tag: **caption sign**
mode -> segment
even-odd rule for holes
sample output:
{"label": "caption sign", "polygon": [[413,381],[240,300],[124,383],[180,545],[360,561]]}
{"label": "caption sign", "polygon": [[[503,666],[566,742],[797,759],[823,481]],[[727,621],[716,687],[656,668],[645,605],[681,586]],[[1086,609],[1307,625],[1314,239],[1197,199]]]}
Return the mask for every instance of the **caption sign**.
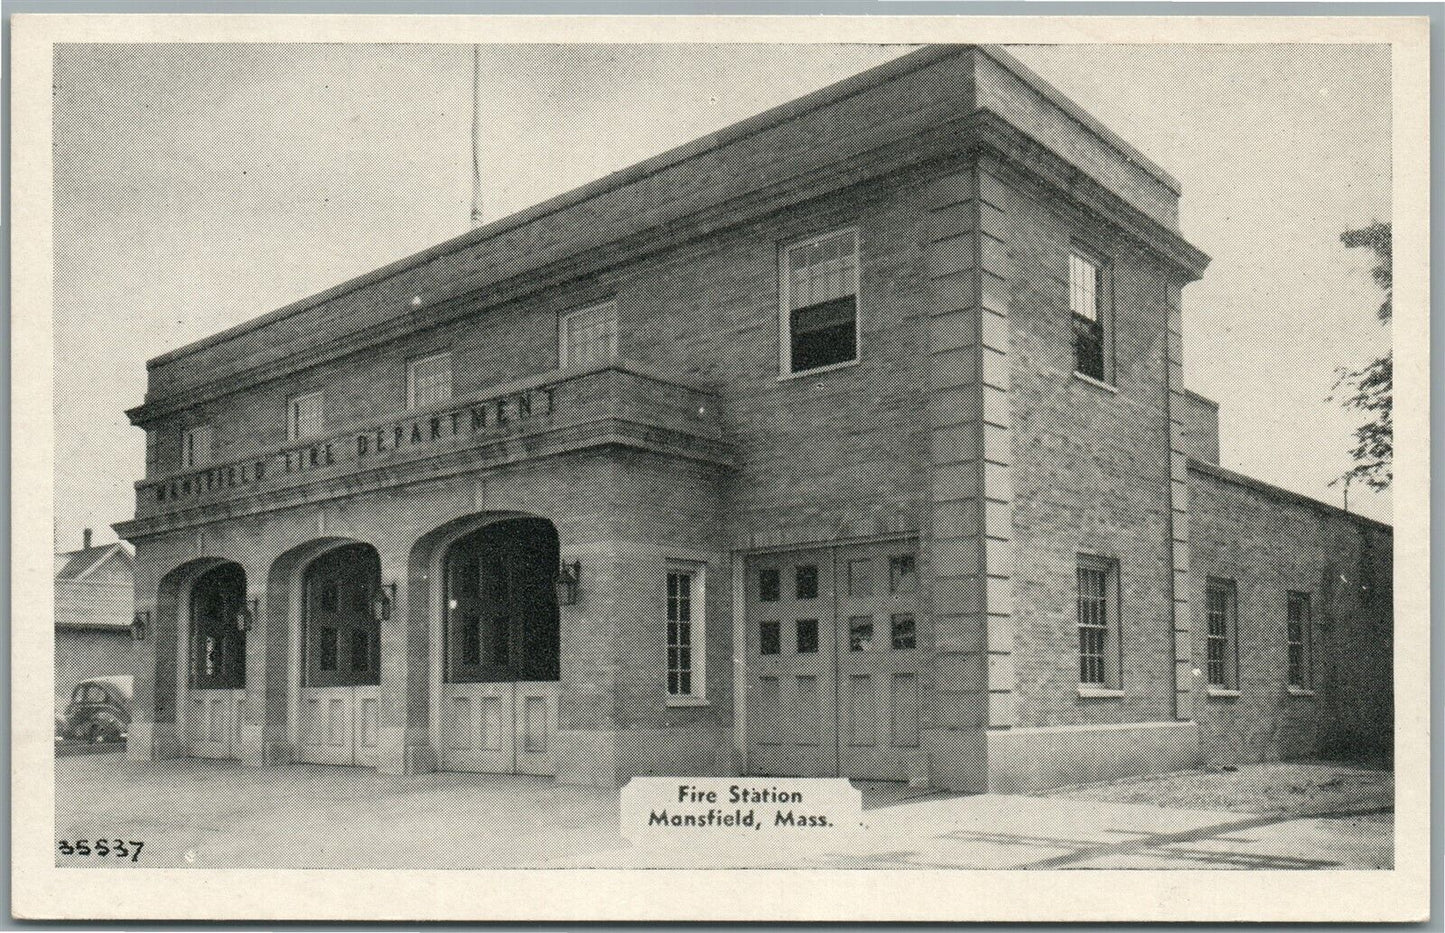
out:
{"label": "caption sign", "polygon": [[726,778],[634,777],[621,791],[621,827],[623,836],[635,844],[688,845],[727,843],[806,844],[832,841],[863,827],[861,792],[843,778]]}

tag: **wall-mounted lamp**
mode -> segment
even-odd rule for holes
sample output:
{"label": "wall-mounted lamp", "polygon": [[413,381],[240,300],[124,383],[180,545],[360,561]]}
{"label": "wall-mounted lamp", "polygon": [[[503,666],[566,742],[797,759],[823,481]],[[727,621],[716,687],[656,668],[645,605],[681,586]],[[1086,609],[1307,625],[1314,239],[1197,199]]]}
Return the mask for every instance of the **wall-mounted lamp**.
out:
{"label": "wall-mounted lamp", "polygon": [[131,623],[130,628],[133,640],[139,642],[146,639],[151,617],[150,610],[142,610],[136,612]]}
{"label": "wall-mounted lamp", "polygon": [[563,562],[560,567],[555,579],[556,597],[559,605],[568,606],[575,605],[577,599],[578,585],[580,573],[580,562],[569,563]]}
{"label": "wall-mounted lamp", "polygon": [[372,610],[373,618],[379,622],[390,620],[397,593],[397,585],[393,582],[379,587],[372,600]]}
{"label": "wall-mounted lamp", "polygon": [[245,633],[251,630],[259,613],[259,598],[251,598],[236,614],[235,621],[238,631]]}

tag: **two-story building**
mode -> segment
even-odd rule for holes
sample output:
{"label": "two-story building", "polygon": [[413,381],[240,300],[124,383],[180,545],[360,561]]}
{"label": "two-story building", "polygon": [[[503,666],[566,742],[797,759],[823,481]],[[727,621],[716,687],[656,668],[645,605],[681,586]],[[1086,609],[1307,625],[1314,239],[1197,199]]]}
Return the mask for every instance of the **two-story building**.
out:
{"label": "two-story building", "polygon": [[394,774],[440,769],[547,774],[567,782],[613,785],[635,774],[843,775],[975,790],[1027,789],[1179,767],[1389,745],[1390,529],[1218,468],[1217,410],[1182,386],[1181,292],[1208,260],[1179,234],[1176,180],[999,48],[958,46],[923,49],[307,299],[151,360],[146,402],[129,413],[149,439],[135,518],[117,527],[136,546],[136,618],[144,633],[129,754],[373,766]]}

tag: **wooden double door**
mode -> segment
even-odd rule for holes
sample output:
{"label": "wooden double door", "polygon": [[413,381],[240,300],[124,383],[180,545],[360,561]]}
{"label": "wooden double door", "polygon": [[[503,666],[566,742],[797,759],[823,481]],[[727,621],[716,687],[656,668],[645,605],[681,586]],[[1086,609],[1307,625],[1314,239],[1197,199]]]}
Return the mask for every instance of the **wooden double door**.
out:
{"label": "wooden double door", "polygon": [[243,570],[235,564],[223,564],[204,573],[192,585],[188,609],[187,662],[183,738],[187,754],[193,757],[232,759],[240,756],[240,730],[245,714],[246,636],[235,623],[246,597],[246,582]]}
{"label": "wooden double door", "polygon": [[923,702],[919,652],[929,634],[918,610],[918,569],[916,541],[898,540],[754,556],[746,561],[747,762],[750,773],[769,776],[835,776],[879,780],[907,780],[910,760],[918,755]]}
{"label": "wooden double door", "polygon": [[444,676],[439,704],[439,748],[442,768],[455,771],[556,775],[552,749],[557,728],[560,631],[554,581],[558,565],[557,532],[543,519],[523,518],[494,523],[450,545],[445,560]]}
{"label": "wooden double door", "polygon": [[367,545],[351,545],[328,552],[315,560],[305,572],[303,590],[302,649],[298,720],[298,757],[300,761],[326,764],[375,766],[377,759],[379,723],[380,625],[372,606],[381,585],[377,553]]}

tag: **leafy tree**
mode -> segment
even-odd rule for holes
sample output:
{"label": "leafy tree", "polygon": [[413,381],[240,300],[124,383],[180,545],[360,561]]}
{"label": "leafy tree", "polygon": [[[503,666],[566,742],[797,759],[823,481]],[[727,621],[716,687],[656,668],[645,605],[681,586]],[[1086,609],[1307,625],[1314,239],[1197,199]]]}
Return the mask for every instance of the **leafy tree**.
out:
{"label": "leafy tree", "polygon": [[[1376,490],[1388,488],[1392,480],[1393,432],[1392,411],[1392,349],[1356,371],[1340,366],[1331,399],[1364,414],[1367,420],[1355,430],[1356,444],[1350,452],[1355,465],[1335,481],[1363,481]],[[1376,221],[1367,227],[1343,232],[1340,239],[1347,248],[1366,247],[1375,253],[1377,263],[1371,273],[1384,292],[1384,299],[1377,312],[1380,321],[1389,324],[1392,316],[1392,233],[1390,224]]]}

